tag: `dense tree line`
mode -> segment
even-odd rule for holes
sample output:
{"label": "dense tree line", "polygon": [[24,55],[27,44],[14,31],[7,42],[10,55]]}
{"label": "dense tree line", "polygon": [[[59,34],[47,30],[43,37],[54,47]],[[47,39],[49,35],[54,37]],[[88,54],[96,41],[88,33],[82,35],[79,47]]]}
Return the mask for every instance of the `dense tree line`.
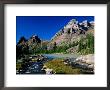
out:
{"label": "dense tree line", "polygon": [[72,47],[77,46],[78,46],[78,48],[77,53],[84,54],[90,54],[94,53],[94,37],[92,34],[88,34],[87,33],[86,38],[81,38],[80,41],[74,42],[70,44],[66,45],[66,44],[61,46],[57,46],[56,42],[53,43],[53,49],[49,50],[47,50],[47,43],[45,44],[41,44],[41,41],[37,36],[35,40],[38,40],[34,42],[35,43],[29,46],[25,37],[21,37],[19,41],[16,46],[16,57],[19,58],[25,56],[23,55],[32,54],[38,54],[36,53],[40,54],[43,53],[41,54],[45,53],[49,54],[47,53],[67,53],[66,50]]}
{"label": "dense tree line", "polygon": [[94,52],[94,36],[91,34],[87,34],[86,38],[84,40],[83,38],[79,41],[79,45],[78,52],[82,54],[93,54]]}
{"label": "dense tree line", "polygon": [[16,46],[16,57],[19,58],[24,56],[25,55],[29,54],[29,47],[27,43],[25,42],[27,41],[25,37],[21,37]]}

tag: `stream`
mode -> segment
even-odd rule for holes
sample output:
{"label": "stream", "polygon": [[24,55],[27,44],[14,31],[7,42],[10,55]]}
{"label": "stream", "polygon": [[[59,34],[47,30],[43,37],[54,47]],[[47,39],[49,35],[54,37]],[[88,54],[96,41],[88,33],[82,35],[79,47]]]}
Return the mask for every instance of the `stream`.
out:
{"label": "stream", "polygon": [[[24,66],[25,67],[20,70],[16,72],[18,73],[16,74],[45,74],[46,73],[43,69],[42,71],[43,65],[44,63],[50,60],[56,59],[57,58],[64,59],[68,58],[72,58],[72,60],[75,60],[78,56],[79,55],[67,54],[42,54],[43,57],[46,57],[46,60],[42,61],[33,62],[29,62],[28,64]],[[32,56],[35,58],[37,58],[37,54],[36,56]]]}

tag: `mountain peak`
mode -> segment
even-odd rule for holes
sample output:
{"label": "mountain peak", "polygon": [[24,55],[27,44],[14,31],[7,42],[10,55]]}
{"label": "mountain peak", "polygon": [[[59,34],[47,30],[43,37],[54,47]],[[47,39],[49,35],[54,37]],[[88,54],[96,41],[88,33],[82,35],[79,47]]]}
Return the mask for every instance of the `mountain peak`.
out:
{"label": "mountain peak", "polygon": [[94,21],[88,22],[88,20],[85,20],[79,23],[76,19],[72,19],[66,24],[68,25],[66,25],[55,34],[51,39],[52,42],[57,42],[55,43],[59,44],[63,42],[67,41],[67,42],[72,40],[74,37],[79,36],[82,34],[84,34],[82,35],[86,34],[86,32],[90,30],[94,30]]}

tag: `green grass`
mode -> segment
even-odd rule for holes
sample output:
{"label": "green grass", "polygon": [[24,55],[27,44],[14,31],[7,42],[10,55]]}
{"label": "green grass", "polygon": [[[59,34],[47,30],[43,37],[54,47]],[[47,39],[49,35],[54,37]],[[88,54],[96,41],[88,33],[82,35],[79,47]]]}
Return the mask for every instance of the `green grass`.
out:
{"label": "green grass", "polygon": [[71,66],[67,65],[64,64],[63,60],[56,59],[58,60],[54,60],[46,62],[45,65],[46,66],[49,68],[53,69],[54,72],[56,72],[56,74],[81,74],[82,72],[82,70],[80,69],[74,68],[74,70]]}
{"label": "green grass", "polygon": [[19,70],[20,69],[22,64],[20,63],[16,63],[16,70]]}

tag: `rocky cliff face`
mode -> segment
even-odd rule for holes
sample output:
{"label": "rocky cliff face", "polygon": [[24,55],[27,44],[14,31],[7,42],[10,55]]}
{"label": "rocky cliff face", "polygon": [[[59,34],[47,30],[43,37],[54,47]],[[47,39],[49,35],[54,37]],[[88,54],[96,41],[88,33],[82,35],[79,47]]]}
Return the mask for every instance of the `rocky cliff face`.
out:
{"label": "rocky cliff face", "polygon": [[75,19],[73,19],[69,21],[66,26],[65,26],[54,35],[51,39],[51,41],[48,45],[48,47],[51,46],[52,48],[52,44],[55,43],[56,43],[57,46],[62,46],[60,45],[68,44],[69,42],[69,44],[80,40],[82,37],[86,37],[86,34],[90,33],[94,34],[94,22],[93,21],[89,22],[87,20],[83,21],[80,23]]}
{"label": "rocky cliff face", "polygon": [[35,35],[31,36],[33,37],[29,37],[31,38],[27,40],[27,39],[24,38],[26,37],[21,37],[19,41],[16,46],[16,54],[17,58],[22,57],[26,54],[28,54],[36,49],[41,43],[41,41],[39,37]]}
{"label": "rocky cliff face", "polygon": [[[86,50],[84,52],[86,53],[90,51],[92,51],[94,46],[93,45],[94,40],[93,42],[94,34],[94,23],[93,21],[89,22],[86,20],[79,23],[76,19],[73,19],[71,20],[61,29],[52,37],[50,41],[43,41],[36,35],[34,35],[27,40],[23,37],[20,39],[17,45],[18,49],[19,49],[20,46],[22,46],[21,49],[24,47],[28,48],[30,53],[31,52],[35,53],[36,52],[41,53],[41,51],[44,51],[44,53],[47,49],[47,52],[53,50],[55,52],[64,52],[71,53],[80,52],[82,47],[84,49]],[[90,36],[86,36],[90,33],[91,33],[93,37]],[[92,46],[91,46],[86,43],[91,43]],[[83,41],[81,40],[83,37]],[[64,51],[59,50],[61,49]]]}
{"label": "rocky cliff face", "polygon": [[41,41],[40,38],[36,35],[34,35],[31,37],[30,38],[28,41],[28,45],[31,45],[35,43],[37,44],[42,42]]}

